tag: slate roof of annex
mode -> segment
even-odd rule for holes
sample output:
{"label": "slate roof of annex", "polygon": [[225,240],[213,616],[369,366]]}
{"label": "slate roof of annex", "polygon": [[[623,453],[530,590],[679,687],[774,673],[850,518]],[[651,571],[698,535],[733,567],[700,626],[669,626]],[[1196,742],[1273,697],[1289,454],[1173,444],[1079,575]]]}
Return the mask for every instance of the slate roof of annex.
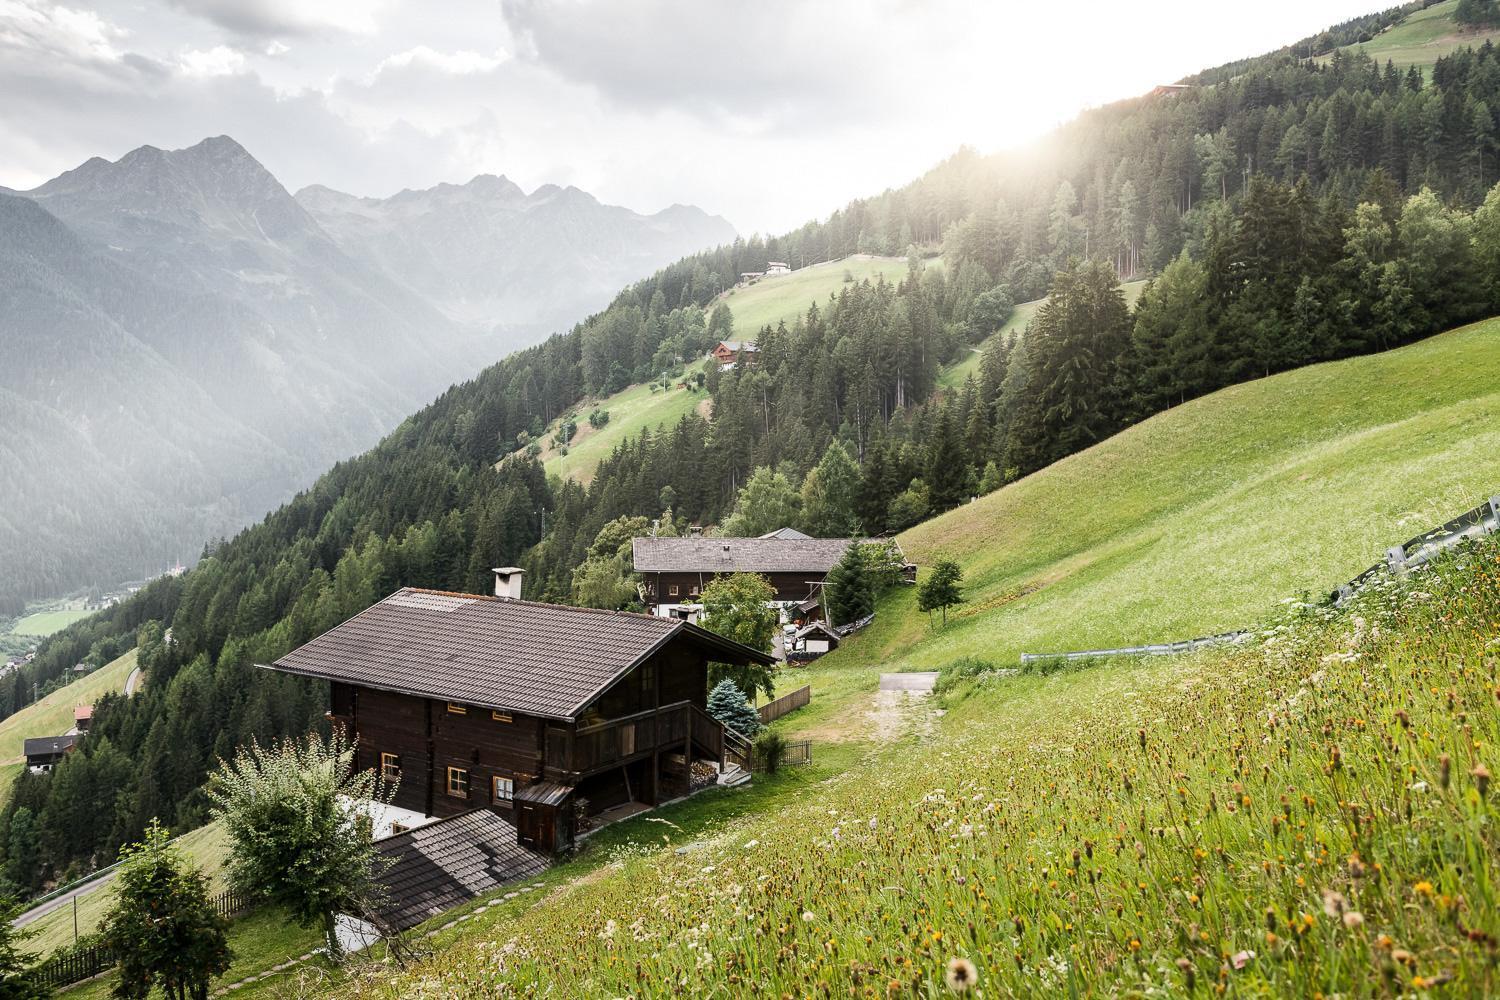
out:
{"label": "slate roof of annex", "polygon": [[550,865],[546,856],[517,842],[516,826],[490,809],[478,809],[378,841],[375,849],[393,862],[379,876],[389,895],[384,915],[398,930],[405,930],[492,889],[540,874]]}
{"label": "slate roof of annex", "polygon": [[677,635],[713,651],[713,659],[728,662],[771,662],[771,658],[683,621],[640,614],[577,608],[512,599],[403,588],[358,615],[278,659],[270,668],[295,674],[470,705],[558,719],[572,719],[601,691]]}
{"label": "slate roof of annex", "polygon": [[782,538],[743,538],[689,536],[685,537],[638,537],[632,539],[634,568],[637,572],[768,573],[803,572],[825,574],[837,563],[854,539]]}

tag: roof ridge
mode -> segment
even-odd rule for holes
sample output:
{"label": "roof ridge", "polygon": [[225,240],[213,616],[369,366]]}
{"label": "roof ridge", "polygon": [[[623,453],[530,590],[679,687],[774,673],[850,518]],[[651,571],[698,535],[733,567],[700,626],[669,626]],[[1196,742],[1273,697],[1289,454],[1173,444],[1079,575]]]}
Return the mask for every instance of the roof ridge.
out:
{"label": "roof ridge", "polygon": [[647,619],[656,622],[673,622],[673,619],[667,619],[646,613],[618,610],[590,608],[556,603],[488,595],[406,586],[376,603],[382,603],[402,593],[417,593],[430,595],[492,602],[500,604],[521,605],[558,610],[566,610],[610,617],[629,617]]}

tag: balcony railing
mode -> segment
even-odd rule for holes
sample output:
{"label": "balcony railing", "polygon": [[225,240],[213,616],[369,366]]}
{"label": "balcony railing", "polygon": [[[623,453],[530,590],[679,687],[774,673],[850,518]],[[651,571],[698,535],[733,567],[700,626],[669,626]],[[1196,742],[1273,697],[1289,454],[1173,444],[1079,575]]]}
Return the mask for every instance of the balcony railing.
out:
{"label": "balcony railing", "polygon": [[570,731],[562,728],[548,728],[546,735],[546,766],[551,780],[572,780],[662,748],[679,747],[689,739],[707,756],[723,758],[723,727],[689,701],[682,701]]}

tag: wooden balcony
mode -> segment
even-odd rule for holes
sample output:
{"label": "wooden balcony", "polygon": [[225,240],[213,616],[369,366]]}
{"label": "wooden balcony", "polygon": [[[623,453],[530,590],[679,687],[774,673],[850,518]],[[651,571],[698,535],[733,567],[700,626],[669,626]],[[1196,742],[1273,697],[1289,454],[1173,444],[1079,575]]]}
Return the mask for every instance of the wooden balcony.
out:
{"label": "wooden balcony", "polygon": [[724,731],[722,725],[689,701],[682,701],[574,730],[551,726],[546,733],[545,775],[548,780],[573,783],[585,776],[644,757],[657,750],[681,749],[687,743],[704,757],[722,761],[724,750]]}

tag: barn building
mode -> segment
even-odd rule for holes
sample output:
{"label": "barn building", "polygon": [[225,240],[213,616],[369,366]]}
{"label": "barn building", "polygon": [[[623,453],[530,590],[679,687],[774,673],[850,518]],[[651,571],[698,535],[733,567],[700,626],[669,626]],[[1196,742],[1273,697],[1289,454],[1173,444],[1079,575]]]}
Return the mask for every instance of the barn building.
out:
{"label": "barn building", "polygon": [[712,354],[722,370],[731,368],[742,358],[746,365],[753,365],[758,359],[758,347],[755,342],[747,341],[720,341],[713,350]]}
{"label": "barn building", "polygon": [[822,589],[826,576],[858,539],[817,539],[788,528],[757,538],[703,537],[639,537],[632,539],[634,570],[643,577],[642,589],[646,605],[652,615],[695,621],[701,611],[702,590],[717,576],[745,572],[766,576],[775,592],[773,603],[788,621],[806,621],[823,617]]}

